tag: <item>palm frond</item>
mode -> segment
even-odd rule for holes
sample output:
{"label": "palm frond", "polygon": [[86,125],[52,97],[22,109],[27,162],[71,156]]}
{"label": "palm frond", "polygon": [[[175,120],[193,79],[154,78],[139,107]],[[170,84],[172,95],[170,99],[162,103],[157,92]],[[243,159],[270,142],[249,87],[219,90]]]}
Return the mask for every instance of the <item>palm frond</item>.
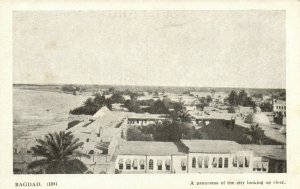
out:
{"label": "palm frond", "polygon": [[77,149],[83,145],[83,142],[78,143],[79,139],[77,138],[74,140],[69,144],[68,145],[64,150],[64,155],[69,155],[73,153],[71,152]]}
{"label": "palm frond", "polygon": [[51,162],[47,159],[41,159],[39,160],[34,161],[30,163],[29,163],[27,167],[29,168],[27,169],[32,169],[40,167],[44,167],[48,166]]}
{"label": "palm frond", "polygon": [[[74,138],[74,136],[71,132],[59,131],[61,132],[49,133],[47,134],[44,139],[37,139],[37,145],[31,148],[34,155],[43,156],[45,159],[35,161],[29,164],[29,168],[33,168],[41,166],[47,167],[46,172],[53,173],[64,173],[67,171],[64,167],[64,164],[68,164],[70,166],[67,161],[71,161],[70,159],[71,155],[76,154],[79,156],[84,156],[89,158],[89,156],[79,152],[76,152],[76,150],[83,145],[83,142],[79,142],[79,138]],[[80,172],[81,169],[77,170],[78,167],[73,171]],[[79,168],[83,168],[80,164]]]}
{"label": "palm frond", "polygon": [[77,150],[74,150],[72,154],[72,156],[77,157],[84,157],[89,159],[90,157],[91,156],[85,153],[83,153]]}

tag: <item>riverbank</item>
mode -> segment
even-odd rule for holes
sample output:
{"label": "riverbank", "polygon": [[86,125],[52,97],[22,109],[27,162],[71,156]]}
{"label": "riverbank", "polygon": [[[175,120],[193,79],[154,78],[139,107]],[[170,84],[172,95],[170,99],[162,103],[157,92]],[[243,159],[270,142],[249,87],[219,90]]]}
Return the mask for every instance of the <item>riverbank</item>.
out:
{"label": "riverbank", "polygon": [[70,110],[81,105],[86,100],[87,96],[80,95],[76,96],[68,94],[61,93],[58,91],[43,88],[45,87],[40,88],[36,87],[33,89],[26,87],[27,88],[19,87],[13,87],[13,131],[14,139],[18,139],[24,137],[31,137],[34,132],[44,131],[47,132],[53,128],[57,129],[60,128],[65,129],[67,125],[69,113]]}

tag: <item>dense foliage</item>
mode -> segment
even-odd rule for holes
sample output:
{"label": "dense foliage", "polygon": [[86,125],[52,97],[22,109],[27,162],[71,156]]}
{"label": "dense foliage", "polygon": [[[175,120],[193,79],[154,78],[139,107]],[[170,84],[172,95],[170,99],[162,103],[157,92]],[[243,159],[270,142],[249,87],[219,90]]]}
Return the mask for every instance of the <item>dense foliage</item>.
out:
{"label": "dense foliage", "polygon": [[202,127],[197,129],[193,126],[191,124],[177,121],[170,122],[166,121],[161,124],[150,125],[145,127],[141,126],[134,126],[129,128],[127,134],[127,140],[134,141],[171,141],[175,142],[181,139],[196,139],[219,140],[227,140],[234,141],[241,144],[265,144],[276,145],[280,143],[266,137],[263,131],[259,126],[247,128],[236,125],[232,123],[219,120],[216,120],[207,125],[203,125]]}
{"label": "dense foliage", "polygon": [[196,104],[196,107],[202,111],[203,111],[204,107],[208,107],[212,101],[212,97],[209,95],[206,97],[200,97],[198,98],[199,102],[200,103]]}
{"label": "dense foliage", "polygon": [[44,158],[33,161],[28,165],[28,169],[32,169],[39,168],[43,169],[46,174],[77,174],[84,173],[87,169],[83,162],[73,157],[74,153],[78,155],[84,155],[79,152],[75,151],[83,145],[83,142],[79,142],[78,138],[75,139],[71,132],[66,132],[62,131],[58,133],[56,132],[52,134],[50,133],[46,135],[44,140],[40,139],[36,139],[38,144],[34,147],[32,147],[33,155],[38,156]]}
{"label": "dense foliage", "polygon": [[273,110],[273,105],[269,102],[265,102],[261,104],[260,103],[260,107],[262,111],[263,112],[272,112]]}
{"label": "dense foliage", "polygon": [[191,123],[192,119],[191,115],[186,111],[182,109],[182,110],[175,111],[171,113],[171,115],[172,119],[177,121],[187,123]]}
{"label": "dense foliage", "polygon": [[140,107],[140,102],[137,100],[134,99],[130,100],[126,100],[124,106],[129,110],[127,111],[139,113],[143,113],[143,109],[142,111]]}
{"label": "dense foliage", "polygon": [[122,95],[121,93],[117,92],[118,93],[114,93],[110,98],[113,104],[114,103],[119,103],[124,104],[125,103],[125,99]]}
{"label": "dense foliage", "polygon": [[127,132],[127,140],[140,141],[147,141],[151,140],[156,141],[171,141],[175,142],[180,140],[181,139],[200,139],[202,135],[200,131],[195,129],[195,127],[190,125],[191,124],[182,123],[177,121],[169,122],[171,121],[166,121],[161,124],[158,124],[150,125],[146,127],[137,126],[133,127],[130,127]]}
{"label": "dense foliage", "polygon": [[158,100],[154,102],[153,105],[143,110],[145,111],[152,114],[167,114],[169,113],[169,109],[166,107],[164,102],[160,100]]}
{"label": "dense foliage", "polygon": [[245,134],[244,134],[249,141],[250,143],[257,144],[263,144],[263,142],[266,137],[263,130],[260,128],[258,124],[253,124],[249,126],[251,127],[247,129]]}
{"label": "dense foliage", "polygon": [[249,97],[245,90],[241,90],[238,94],[237,92],[233,90],[233,92],[232,90],[228,97],[228,102],[229,100],[230,105],[235,106],[241,105],[242,106],[253,106],[256,104],[252,101],[251,97]]}
{"label": "dense foliage", "polygon": [[147,134],[142,132],[142,127],[134,126],[133,127],[129,127],[127,130],[127,140],[130,141],[152,141],[153,139],[151,135],[152,134]]}
{"label": "dense foliage", "polygon": [[[254,130],[253,129],[231,124],[218,120],[219,121],[214,121],[212,122],[208,125],[201,127],[201,131],[203,135],[203,139],[216,140],[229,140],[234,141],[241,144],[245,144],[260,143],[257,141],[261,140],[261,144],[268,144],[272,145],[281,144],[279,143],[266,137],[265,134],[258,129],[260,131],[251,132]],[[248,135],[252,135],[253,140],[250,140],[251,137]],[[258,136],[255,135],[258,134]],[[258,140],[255,139],[260,139]]]}
{"label": "dense foliage", "polygon": [[278,124],[282,125],[283,123],[284,116],[282,112],[279,112],[275,114],[274,118],[274,122]]}
{"label": "dense foliage", "polygon": [[109,98],[105,98],[105,97],[103,94],[102,96],[98,94],[93,98],[88,98],[83,104],[83,105],[70,111],[71,114],[80,115],[80,114],[91,115],[95,114],[98,110],[104,106],[107,106],[110,110],[111,108],[112,100]]}

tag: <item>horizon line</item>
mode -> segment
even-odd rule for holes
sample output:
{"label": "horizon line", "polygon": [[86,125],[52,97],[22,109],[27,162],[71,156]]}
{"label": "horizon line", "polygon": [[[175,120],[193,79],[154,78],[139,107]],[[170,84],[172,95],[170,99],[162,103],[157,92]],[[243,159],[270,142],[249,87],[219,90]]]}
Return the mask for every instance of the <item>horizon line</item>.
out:
{"label": "horizon line", "polygon": [[51,85],[91,85],[110,86],[124,86],[135,87],[133,86],[140,87],[167,87],[188,88],[233,88],[242,89],[240,88],[249,89],[271,89],[276,90],[274,89],[282,90],[286,90],[286,88],[279,88],[259,87],[241,87],[219,86],[183,86],[165,85],[143,85],[135,84],[137,85],[131,84],[94,84],[88,83],[90,84],[78,83],[40,83],[13,83],[13,85]]}

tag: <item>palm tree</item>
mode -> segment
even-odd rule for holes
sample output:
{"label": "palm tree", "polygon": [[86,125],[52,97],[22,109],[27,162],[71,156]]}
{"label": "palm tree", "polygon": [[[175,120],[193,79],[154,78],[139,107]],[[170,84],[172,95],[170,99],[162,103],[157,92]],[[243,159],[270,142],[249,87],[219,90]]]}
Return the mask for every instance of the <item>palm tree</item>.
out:
{"label": "palm tree", "polygon": [[263,144],[263,141],[265,137],[264,131],[260,128],[259,124],[252,124],[251,123],[250,128],[247,129],[246,134],[244,134],[251,143],[256,144]]}
{"label": "palm tree", "polygon": [[84,106],[89,107],[93,106],[93,99],[91,98],[89,98],[84,102]]}
{"label": "palm tree", "polygon": [[184,110],[180,110],[182,111],[177,112],[177,119],[181,122],[189,122],[187,123],[191,122],[191,118],[190,114],[186,111]]}
{"label": "palm tree", "polygon": [[44,158],[32,162],[28,165],[28,169],[31,170],[37,168],[41,168],[45,173],[50,174],[63,174],[61,173],[70,174],[75,174],[84,173],[87,169],[83,162],[79,160],[74,158],[74,156],[77,152],[77,156],[87,156],[75,150],[82,146],[84,142],[79,142],[78,138],[74,139],[74,136],[69,132],[60,131],[59,133],[55,132],[56,133],[50,133],[46,135],[44,140],[40,139],[37,140],[37,145],[31,148],[33,152],[33,155]]}

